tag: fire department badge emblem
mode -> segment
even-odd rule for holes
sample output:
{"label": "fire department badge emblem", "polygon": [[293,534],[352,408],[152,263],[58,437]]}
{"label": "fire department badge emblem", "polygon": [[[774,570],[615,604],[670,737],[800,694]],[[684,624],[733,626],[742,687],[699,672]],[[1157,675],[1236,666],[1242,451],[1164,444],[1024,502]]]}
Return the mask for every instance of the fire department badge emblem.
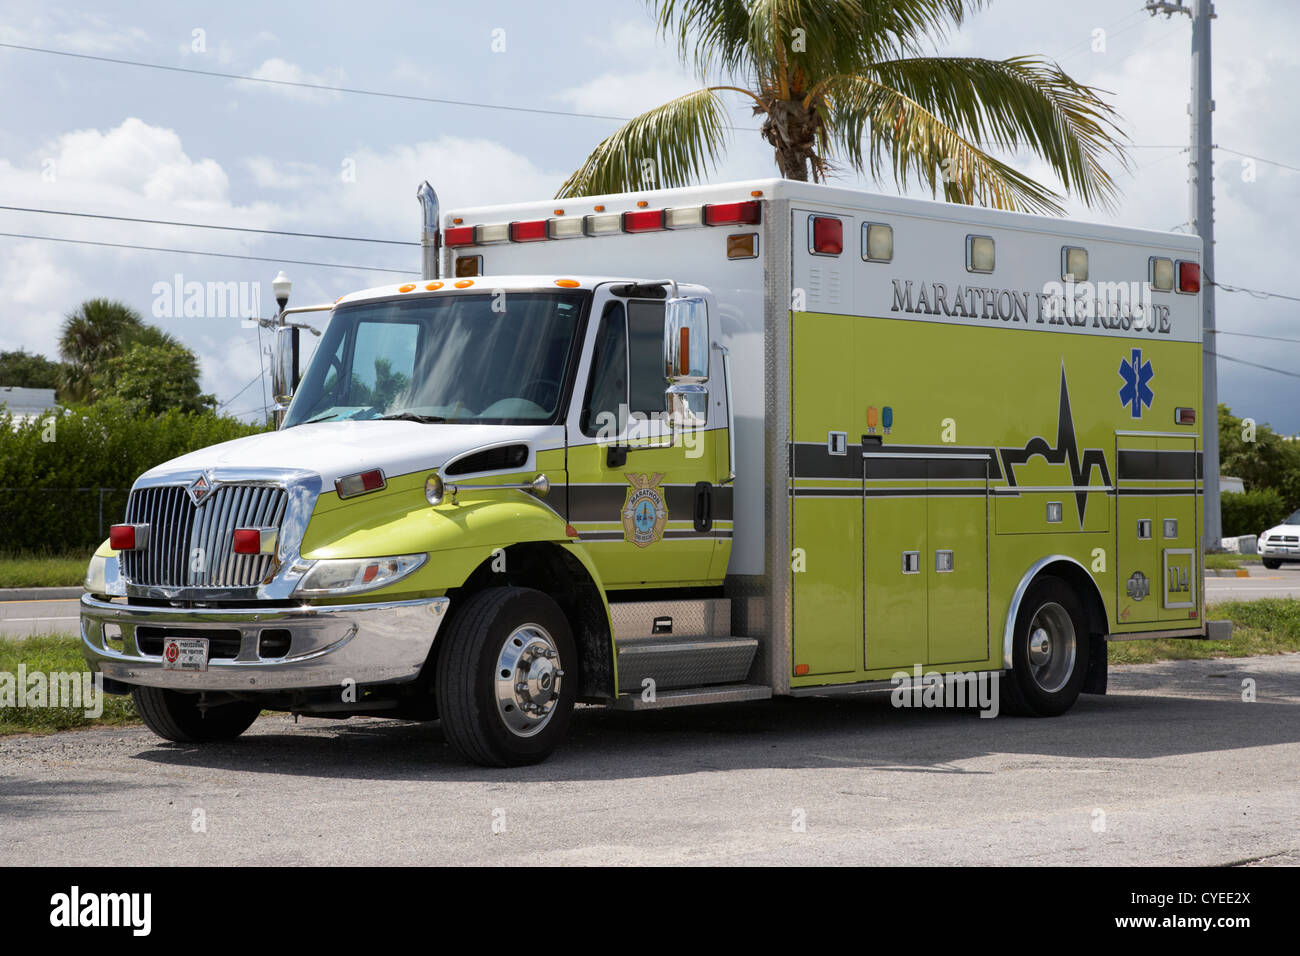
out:
{"label": "fire department badge emblem", "polygon": [[624,473],[630,484],[622,511],[622,520],[626,541],[640,547],[646,547],[662,539],[668,515],[667,506],[658,487],[665,475],[659,472],[652,475]]}

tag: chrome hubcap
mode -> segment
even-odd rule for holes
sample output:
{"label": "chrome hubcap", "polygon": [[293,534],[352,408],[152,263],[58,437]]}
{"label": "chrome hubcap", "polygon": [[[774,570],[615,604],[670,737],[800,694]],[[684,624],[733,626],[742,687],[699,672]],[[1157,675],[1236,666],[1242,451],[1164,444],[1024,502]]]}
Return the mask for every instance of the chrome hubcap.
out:
{"label": "chrome hubcap", "polygon": [[549,721],[558,702],[564,673],[556,645],[550,634],[539,625],[530,623],[519,626],[506,640],[498,658],[495,676],[495,693],[498,712],[505,726],[517,736],[528,737],[540,732]]}
{"label": "chrome hubcap", "polygon": [[1047,603],[1039,608],[1030,624],[1027,654],[1030,675],[1041,690],[1047,693],[1055,693],[1065,686],[1073,673],[1076,655],[1076,634],[1073,621],[1066,609],[1055,603]]}

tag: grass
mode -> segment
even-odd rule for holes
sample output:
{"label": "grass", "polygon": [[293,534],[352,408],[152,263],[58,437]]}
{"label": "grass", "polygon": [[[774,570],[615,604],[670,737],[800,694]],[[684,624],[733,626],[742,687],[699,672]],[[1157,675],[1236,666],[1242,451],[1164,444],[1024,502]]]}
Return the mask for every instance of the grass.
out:
{"label": "grass", "polygon": [[83,584],[92,550],[56,554],[22,554],[0,553],[0,588],[56,587],[79,586]]}
{"label": "grass", "polygon": [[[129,696],[102,695],[103,713],[97,718],[85,716],[85,707],[16,707],[16,686],[20,663],[25,666],[29,687],[32,674],[88,673],[87,665],[81,654],[79,638],[62,635],[45,635],[18,639],[0,639],[0,736],[17,733],[43,733],[96,726],[133,724],[139,722]],[[14,700],[8,698],[13,692]]]}
{"label": "grass", "polygon": [[[1289,599],[1263,599],[1247,602],[1226,602],[1210,606],[1206,615],[1211,619],[1232,619],[1235,625],[1232,640],[1226,642],[1178,639],[1114,642],[1109,645],[1109,663],[1130,664],[1162,661],[1269,655],[1300,651],[1300,601]],[[21,663],[28,673],[81,673],[87,671],[76,636],[48,635],[17,639],[0,639],[0,735],[23,733],[44,733],[95,726],[137,724],[138,719],[128,696],[104,695],[102,717],[88,719],[80,708],[32,708],[12,706],[4,696],[6,675],[17,675]]]}
{"label": "grass", "polygon": [[1211,553],[1204,556],[1204,564],[1206,569],[1236,569],[1242,567],[1243,563],[1242,558],[1239,554],[1225,553]]}
{"label": "grass", "polygon": [[1207,607],[1207,619],[1230,619],[1235,623],[1231,641],[1213,641],[1178,639],[1162,639],[1109,643],[1109,662],[1115,664],[1149,663],[1159,661],[1240,657],[1278,654],[1300,651],[1300,601],[1283,598],[1270,598],[1244,602],[1224,602]]}

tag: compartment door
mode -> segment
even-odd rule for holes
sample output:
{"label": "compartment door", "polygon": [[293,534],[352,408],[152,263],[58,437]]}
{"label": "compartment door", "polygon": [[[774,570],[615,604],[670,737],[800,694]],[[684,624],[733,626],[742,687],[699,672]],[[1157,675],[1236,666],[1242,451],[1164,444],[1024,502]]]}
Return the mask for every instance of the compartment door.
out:
{"label": "compartment door", "polygon": [[1122,434],[1116,436],[1116,516],[1115,564],[1117,593],[1117,624],[1150,623],[1159,620],[1162,573],[1157,539],[1161,500],[1159,481],[1160,438],[1156,436]]}

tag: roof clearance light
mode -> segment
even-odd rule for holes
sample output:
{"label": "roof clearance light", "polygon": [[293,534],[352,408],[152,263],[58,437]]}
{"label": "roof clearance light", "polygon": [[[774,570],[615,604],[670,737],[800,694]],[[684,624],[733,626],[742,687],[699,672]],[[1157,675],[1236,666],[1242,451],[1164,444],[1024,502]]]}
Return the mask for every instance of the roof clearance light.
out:
{"label": "roof clearance light", "polygon": [[146,549],[149,536],[149,524],[119,524],[110,527],[110,536],[109,540],[110,548],[116,551],[133,551]]}
{"label": "roof clearance light", "polygon": [[[458,278],[469,277],[474,277],[482,274],[482,262],[483,258],[480,254],[473,256],[460,256],[455,261],[455,274]],[[459,282],[456,287],[463,287]]]}
{"label": "roof clearance light", "polygon": [[584,231],[586,235],[591,236],[605,235],[622,232],[622,215],[619,213],[592,214],[584,217]]}
{"label": "roof clearance light", "polygon": [[434,281],[427,284],[425,287],[427,291],[437,291],[443,287],[444,283],[440,281]]}
{"label": "roof clearance light", "polygon": [[1194,294],[1200,292],[1201,278],[1200,267],[1197,262],[1181,260],[1177,264],[1177,292],[1187,294]]}
{"label": "roof clearance light", "polygon": [[583,217],[579,216],[551,219],[547,223],[548,236],[552,239],[559,239],[579,237],[584,235],[583,222]]}
{"label": "roof clearance light", "polygon": [[755,200],[722,204],[706,204],[703,208],[703,219],[705,224],[710,226],[747,224],[756,225],[761,222],[761,203]]}
{"label": "roof clearance light", "polygon": [[471,245],[474,243],[474,235],[475,231],[473,227],[447,228],[443,234],[443,241],[445,246],[452,247]]}
{"label": "roof clearance light", "polygon": [[843,224],[841,220],[833,217],[815,216],[809,216],[809,252],[814,255],[837,256],[841,254],[843,249]]}
{"label": "roof clearance light", "polygon": [[995,266],[995,243],[993,237],[969,235],[966,238],[966,268],[968,272],[979,273],[993,273]]}
{"label": "roof clearance light", "polygon": [[514,242],[528,242],[548,239],[546,220],[535,220],[531,221],[517,221],[509,224],[509,239]]}
{"label": "roof clearance light", "polygon": [[699,206],[669,208],[664,211],[665,226],[670,229],[688,228],[701,226],[703,222],[703,207]]}
{"label": "roof clearance light", "polygon": [[1088,280],[1089,264],[1089,257],[1086,249],[1078,247],[1064,246],[1061,251],[1061,265],[1062,281],[1084,282]]}
{"label": "roof clearance light", "polygon": [[473,279],[465,278],[454,283],[455,288],[467,288],[473,286]]}
{"label": "roof clearance light", "polygon": [[555,285],[565,288],[575,288],[580,286],[581,284],[578,280],[563,278],[555,280]]}
{"label": "roof clearance light", "polygon": [[475,227],[475,243],[480,244],[495,243],[509,241],[509,223],[498,223],[496,224],[482,224]]}
{"label": "roof clearance light", "polygon": [[638,233],[660,231],[664,229],[664,217],[663,210],[646,210],[644,211],[630,211],[622,214],[622,228],[625,233]]}
{"label": "roof clearance light", "polygon": [[386,486],[385,477],[381,469],[374,469],[366,472],[354,474],[340,478],[335,481],[336,490],[340,498],[347,498],[382,489]]}
{"label": "roof clearance light", "polygon": [[401,293],[407,293],[412,291],[417,287],[413,284],[408,284],[410,283],[400,286],[398,291]]}
{"label": "roof clearance light", "polygon": [[1153,290],[1167,292],[1172,290],[1174,286],[1174,265],[1171,259],[1153,256],[1149,258],[1149,271],[1148,282]]}
{"label": "roof clearance light", "polygon": [[893,231],[891,225],[878,223],[864,223],[862,227],[862,260],[872,262],[891,262],[893,255]]}

